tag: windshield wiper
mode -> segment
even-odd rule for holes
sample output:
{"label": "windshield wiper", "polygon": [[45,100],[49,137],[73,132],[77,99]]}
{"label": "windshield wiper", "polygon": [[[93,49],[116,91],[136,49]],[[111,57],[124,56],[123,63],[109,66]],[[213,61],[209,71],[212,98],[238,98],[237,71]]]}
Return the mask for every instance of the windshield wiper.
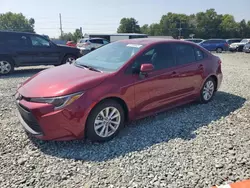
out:
{"label": "windshield wiper", "polygon": [[76,66],[83,67],[93,71],[99,72],[103,72],[95,68],[88,65],[81,64],[77,64],[76,62]]}

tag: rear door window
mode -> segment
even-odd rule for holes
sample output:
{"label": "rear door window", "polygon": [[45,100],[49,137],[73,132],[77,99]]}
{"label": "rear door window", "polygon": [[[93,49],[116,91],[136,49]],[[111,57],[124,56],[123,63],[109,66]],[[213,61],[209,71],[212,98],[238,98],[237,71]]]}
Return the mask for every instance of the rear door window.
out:
{"label": "rear door window", "polygon": [[178,45],[176,42],[175,47],[175,51],[177,63],[179,65],[183,65],[191,63],[196,61],[196,58],[194,49],[192,45],[188,44],[179,43]]}
{"label": "rear door window", "polygon": [[6,45],[10,47],[27,47],[29,46],[29,42],[28,38],[24,35],[16,34],[8,34],[6,38],[6,35],[4,40],[3,40],[5,45]]}

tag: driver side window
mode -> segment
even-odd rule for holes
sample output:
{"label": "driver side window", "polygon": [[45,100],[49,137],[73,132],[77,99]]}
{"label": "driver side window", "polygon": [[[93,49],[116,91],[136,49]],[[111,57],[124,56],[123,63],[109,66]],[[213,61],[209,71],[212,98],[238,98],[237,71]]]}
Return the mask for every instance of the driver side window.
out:
{"label": "driver side window", "polygon": [[49,41],[46,40],[38,36],[30,36],[31,41],[32,45],[32,46],[37,47],[49,47],[50,45]]}
{"label": "driver side window", "polygon": [[145,52],[135,60],[131,68],[131,72],[135,73],[139,73],[140,72],[140,68],[142,64],[148,63],[152,63],[153,57],[155,50],[155,48],[152,48],[150,49]]}
{"label": "driver side window", "polygon": [[156,45],[150,49],[146,51],[140,56],[137,58],[136,59],[131,67],[131,71],[130,72],[134,73],[138,73],[140,72],[140,68],[142,64],[149,63],[153,64],[155,70],[160,70],[168,68],[175,66],[175,58],[173,54],[172,45],[167,43],[165,44],[160,44]]}

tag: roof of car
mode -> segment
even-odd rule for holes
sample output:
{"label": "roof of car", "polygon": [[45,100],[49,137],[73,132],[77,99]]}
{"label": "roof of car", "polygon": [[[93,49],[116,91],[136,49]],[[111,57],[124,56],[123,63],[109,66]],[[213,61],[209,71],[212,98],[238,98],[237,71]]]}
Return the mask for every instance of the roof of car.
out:
{"label": "roof of car", "polygon": [[134,39],[129,39],[119,40],[122,42],[133,44],[137,44],[148,45],[157,43],[166,42],[176,42],[191,43],[188,41],[184,41],[176,39],[172,39],[160,38],[138,38]]}
{"label": "roof of car", "polygon": [[88,40],[99,39],[103,40],[105,38],[92,37],[86,37],[88,38],[83,38],[80,40]]}
{"label": "roof of car", "polygon": [[[29,32],[24,32],[10,31],[4,30],[0,30],[1,33],[10,33],[23,34],[27,34],[38,35],[40,34]],[[42,36],[46,36],[44,35],[39,35]]]}

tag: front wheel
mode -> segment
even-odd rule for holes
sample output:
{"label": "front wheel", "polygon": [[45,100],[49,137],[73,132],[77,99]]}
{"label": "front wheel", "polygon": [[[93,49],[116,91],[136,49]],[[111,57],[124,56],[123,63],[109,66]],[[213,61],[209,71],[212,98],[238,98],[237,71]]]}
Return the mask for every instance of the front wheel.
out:
{"label": "front wheel", "polygon": [[213,97],[215,93],[216,89],[216,84],[213,78],[208,78],[204,84],[201,90],[200,95],[200,102],[203,103],[207,103],[212,100]]}
{"label": "front wheel", "polygon": [[116,136],[121,128],[123,127],[124,123],[124,111],[121,105],[115,101],[111,100],[107,100],[99,104],[93,109],[88,118],[86,126],[86,135],[89,140],[94,141],[107,141],[111,139]]}

